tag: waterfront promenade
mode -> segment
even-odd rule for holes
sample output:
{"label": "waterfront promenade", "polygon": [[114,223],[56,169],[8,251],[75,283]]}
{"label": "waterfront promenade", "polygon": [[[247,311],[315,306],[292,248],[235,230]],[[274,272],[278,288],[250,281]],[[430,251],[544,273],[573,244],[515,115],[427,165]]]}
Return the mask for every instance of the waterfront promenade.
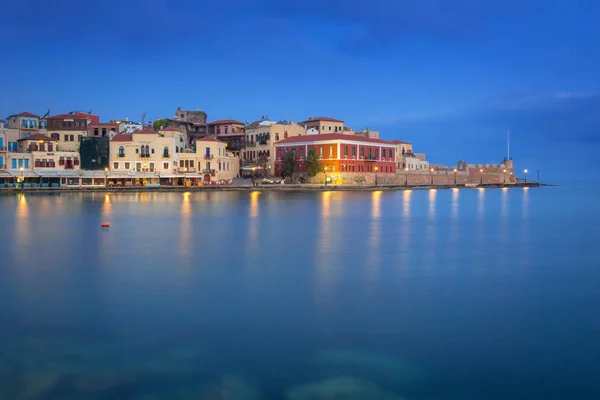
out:
{"label": "waterfront promenade", "polygon": [[195,186],[188,187],[184,186],[168,186],[146,187],[142,186],[122,187],[78,186],[55,188],[8,188],[0,189],[0,193],[26,192],[31,193],[76,192],[189,192],[216,191],[339,191],[387,191],[410,190],[451,189],[504,188],[525,188],[547,186],[551,185],[536,182],[521,182],[509,184],[483,184],[468,186],[463,184],[423,185],[333,185],[311,184],[290,184],[286,185],[270,184],[263,184],[256,186],[249,184],[219,185]]}

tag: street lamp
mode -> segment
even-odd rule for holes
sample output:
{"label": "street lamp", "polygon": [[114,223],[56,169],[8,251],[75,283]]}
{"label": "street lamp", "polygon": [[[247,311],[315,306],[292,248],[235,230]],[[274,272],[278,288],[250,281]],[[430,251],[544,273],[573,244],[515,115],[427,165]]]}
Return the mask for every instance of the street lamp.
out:
{"label": "street lamp", "polygon": [[454,184],[457,185],[457,168],[455,168],[453,169],[454,173]]}
{"label": "street lamp", "polygon": [[434,168],[432,168],[430,169],[431,177],[431,185],[432,187],[434,183],[433,178],[433,174]]}
{"label": "street lamp", "polygon": [[483,184],[483,169],[480,169],[480,184]]}
{"label": "street lamp", "polygon": [[324,168],[325,182],[325,186],[327,186],[327,172],[328,168],[326,165]]}
{"label": "street lamp", "polygon": [[187,172],[188,168],[185,168],[183,169],[184,173],[184,188],[187,184]]}
{"label": "street lamp", "polygon": [[108,168],[106,168],[104,169],[105,173],[105,188],[107,187],[108,183],[107,179],[108,173]]}
{"label": "street lamp", "polygon": [[504,177],[504,184],[506,184],[506,169],[503,169]]}
{"label": "street lamp", "polygon": [[524,170],[525,178],[525,183],[527,183],[527,176],[528,170],[526,169]]}
{"label": "street lamp", "polygon": [[377,171],[378,173],[378,168],[379,167],[375,166],[375,186],[378,186],[378,178]]}
{"label": "street lamp", "polygon": [[405,167],[405,186],[409,185],[408,184],[408,167]]}
{"label": "street lamp", "polygon": [[24,185],[24,168],[22,167],[20,167],[21,175],[21,186],[23,189]]}

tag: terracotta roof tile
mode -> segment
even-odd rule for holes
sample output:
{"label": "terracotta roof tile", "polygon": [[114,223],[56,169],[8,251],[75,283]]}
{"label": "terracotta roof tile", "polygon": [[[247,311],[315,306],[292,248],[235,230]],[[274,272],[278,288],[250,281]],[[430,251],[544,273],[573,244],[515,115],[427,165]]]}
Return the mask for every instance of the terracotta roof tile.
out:
{"label": "terracotta roof tile", "polygon": [[299,136],[295,136],[287,138],[275,143],[276,145],[283,144],[299,143],[312,142],[316,142],[334,140],[341,140],[358,142],[373,143],[391,145],[392,143],[379,139],[372,138],[368,138],[360,136],[340,134],[331,134],[309,135]]}
{"label": "terracotta roof tile", "polygon": [[338,122],[342,123],[345,121],[327,117],[312,117],[305,121],[299,122],[299,124],[311,122],[321,121],[332,122]]}
{"label": "terracotta roof tile", "polygon": [[31,113],[29,112],[22,112],[13,116],[31,117],[35,117],[39,118],[39,116]]}
{"label": "terracotta roof tile", "polygon": [[207,142],[208,141],[217,142],[221,142],[221,141],[213,137],[209,136],[205,136],[205,137],[199,139],[196,141],[203,141]]}
{"label": "terracotta roof tile", "polygon": [[57,139],[41,134],[34,134],[36,135],[32,135],[26,138],[19,139],[16,141],[57,141]]}
{"label": "terracotta roof tile", "polygon": [[124,142],[133,141],[133,138],[131,134],[116,134],[111,140],[111,141],[116,142]]}
{"label": "terracotta roof tile", "polygon": [[236,120],[228,119],[226,120],[218,120],[208,123],[208,125],[222,125],[229,124],[240,125],[244,125],[244,123]]}
{"label": "terracotta roof tile", "polygon": [[133,134],[157,134],[157,132],[153,130],[149,129],[141,129],[143,130],[138,130],[133,132]]}

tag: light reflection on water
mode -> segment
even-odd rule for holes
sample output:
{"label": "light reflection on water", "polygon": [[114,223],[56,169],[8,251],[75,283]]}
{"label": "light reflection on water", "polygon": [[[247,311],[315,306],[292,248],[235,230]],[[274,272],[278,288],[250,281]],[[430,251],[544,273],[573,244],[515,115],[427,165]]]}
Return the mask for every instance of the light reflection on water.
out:
{"label": "light reflection on water", "polygon": [[[191,193],[16,195],[0,197],[0,219],[7,235],[0,243],[0,321],[0,399],[154,398],[228,398],[303,399],[351,390],[355,398],[460,398],[464,399],[517,398],[524,392],[531,398],[599,398],[595,372],[599,368],[594,345],[599,327],[595,315],[600,278],[598,254],[590,251],[598,237],[594,193],[539,189],[481,189],[353,193],[332,192],[314,193],[207,192]],[[570,375],[548,365],[569,365]],[[106,220],[112,223],[108,230],[98,226]],[[561,210],[569,212],[567,225]]]}

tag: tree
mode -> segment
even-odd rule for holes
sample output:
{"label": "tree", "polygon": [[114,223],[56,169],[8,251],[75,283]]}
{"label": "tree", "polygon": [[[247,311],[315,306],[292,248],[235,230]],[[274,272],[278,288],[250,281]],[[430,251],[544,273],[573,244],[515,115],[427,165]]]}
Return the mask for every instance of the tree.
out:
{"label": "tree", "polygon": [[305,163],[305,171],[309,177],[313,177],[317,175],[322,169],[321,165],[317,156],[314,148],[311,148],[307,155]]}
{"label": "tree", "polygon": [[283,159],[283,163],[282,167],[281,172],[282,177],[292,177],[292,176],[294,172],[296,163],[292,151],[288,151],[284,156]]}
{"label": "tree", "polygon": [[153,128],[156,132],[157,131],[164,128],[168,125],[168,123],[167,119],[158,119],[153,122]]}

